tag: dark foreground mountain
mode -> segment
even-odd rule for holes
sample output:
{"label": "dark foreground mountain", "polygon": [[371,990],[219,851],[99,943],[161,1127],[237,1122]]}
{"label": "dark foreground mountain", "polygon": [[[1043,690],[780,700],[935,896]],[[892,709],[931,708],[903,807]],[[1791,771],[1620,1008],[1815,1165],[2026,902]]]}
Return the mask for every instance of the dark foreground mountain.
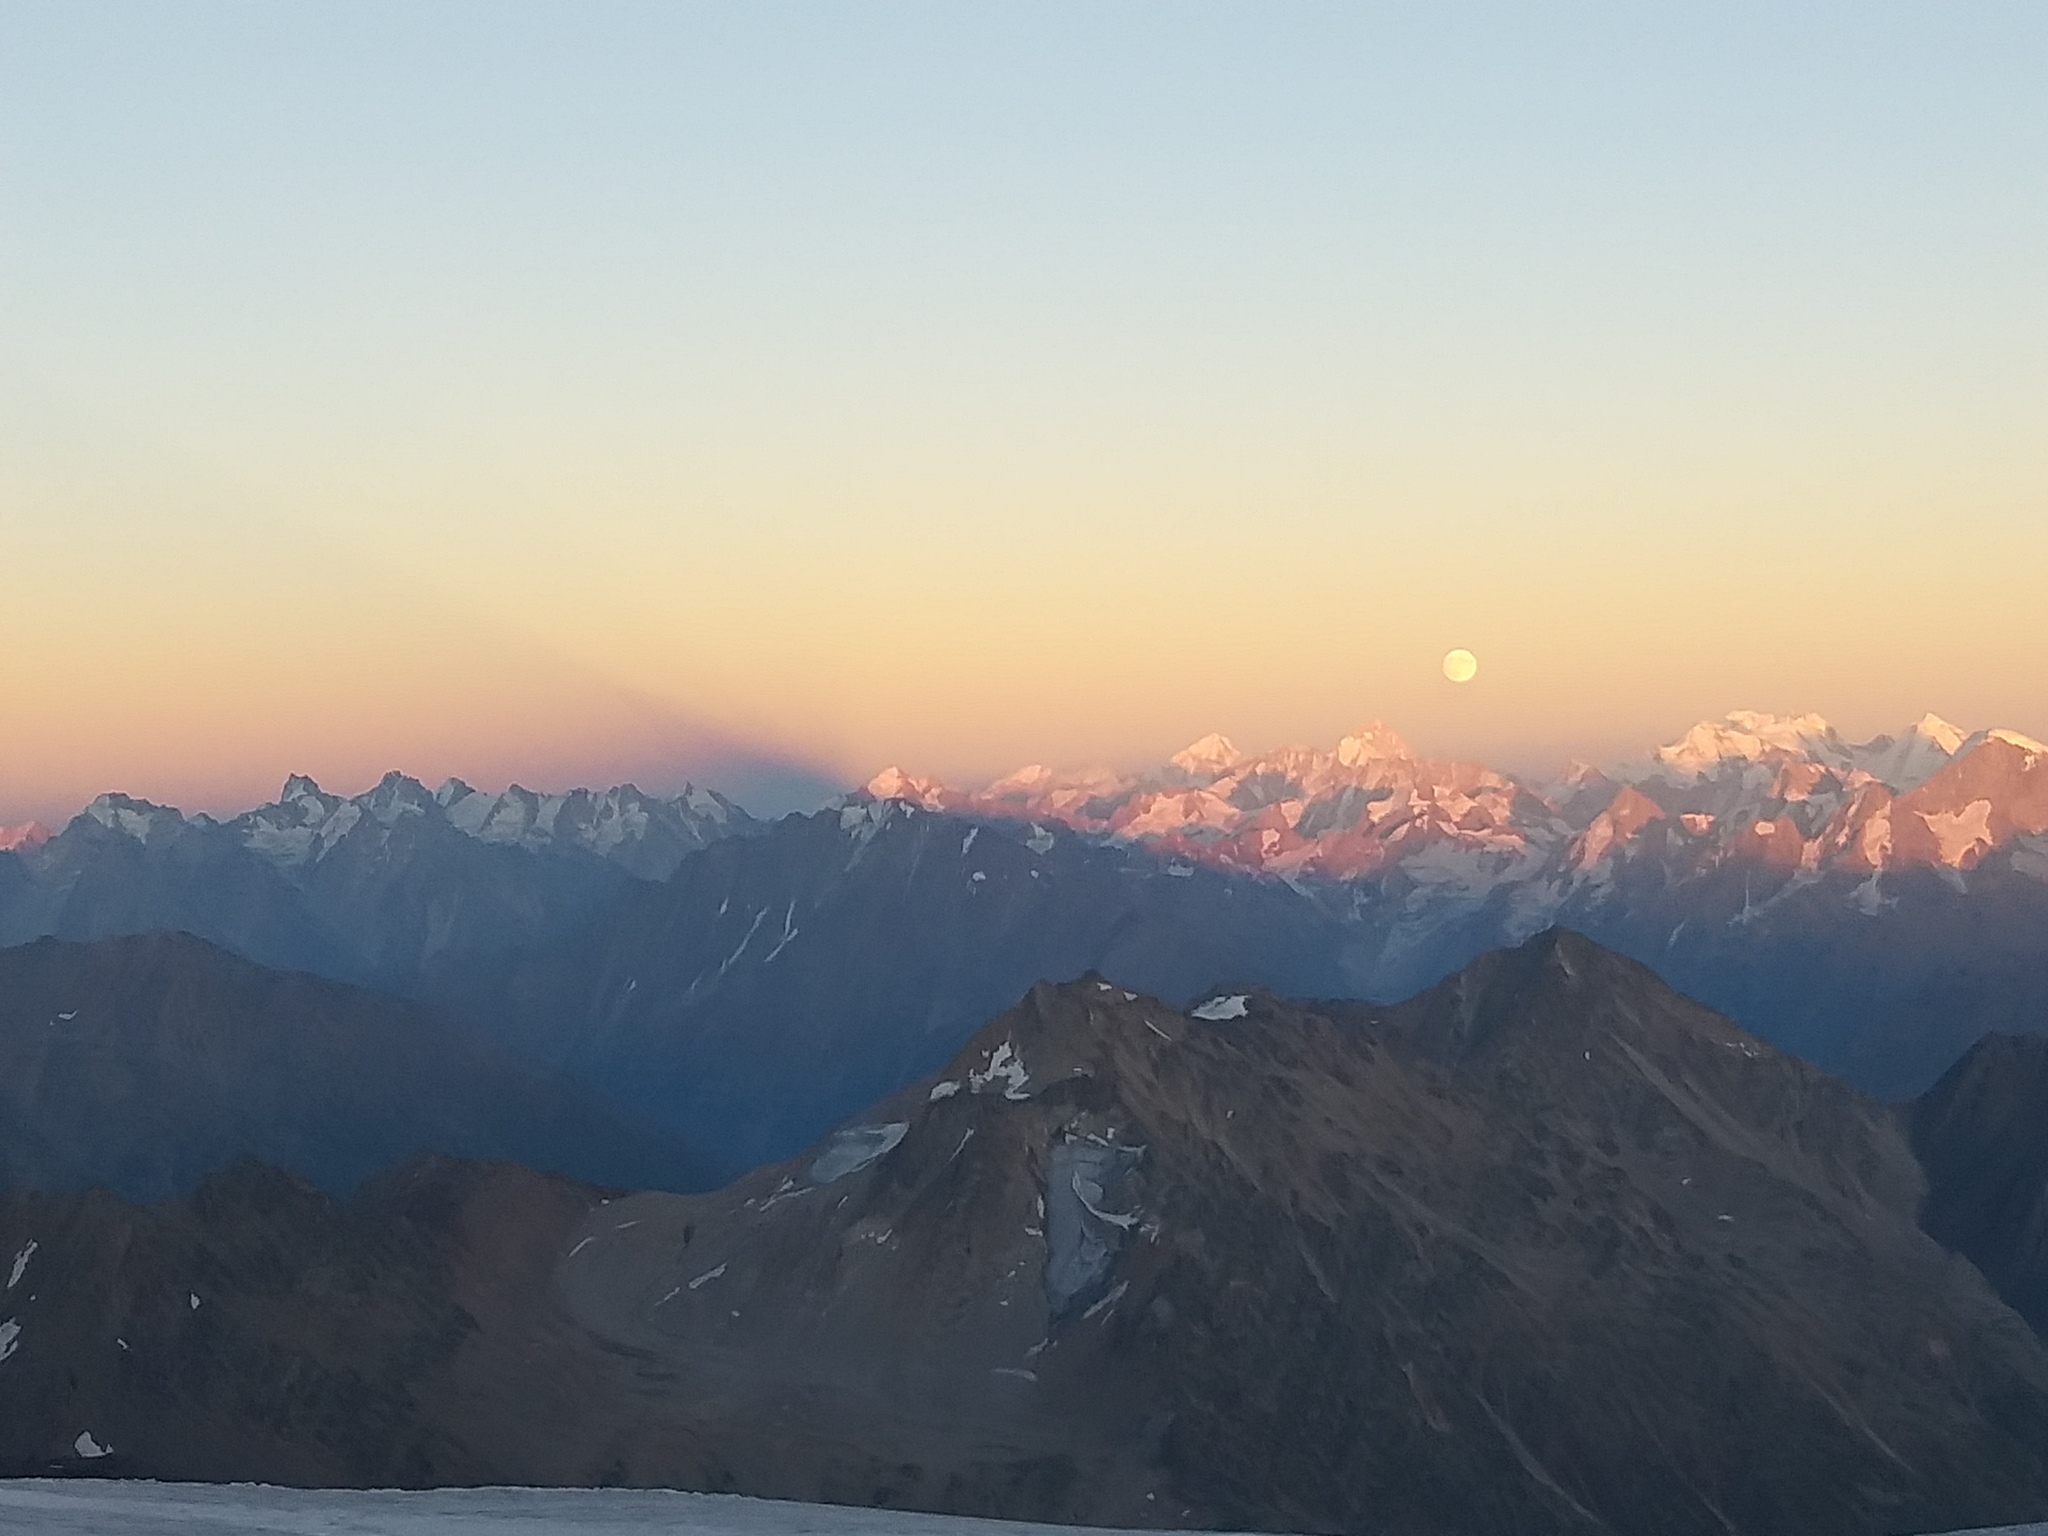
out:
{"label": "dark foreground mountain", "polygon": [[1943,1243],[1970,1258],[1990,1278],[2010,1304],[2039,1331],[2048,1336],[2048,1039],[1993,1036],[1984,1039],[1911,1109],[1911,1135],[1930,1184],[1922,1224]]}
{"label": "dark foreground mountain", "polygon": [[709,1183],[703,1158],[675,1134],[635,1119],[582,1087],[513,1056],[486,1037],[451,1026],[423,1007],[306,975],[266,970],[184,934],[159,934],[86,943],[44,940],[0,952],[0,1178],[17,1186],[68,1190],[98,1184],[137,1200],[181,1195],[240,1156],[256,1156],[337,1191],[421,1151],[502,1158],[636,1186],[698,1189]]}
{"label": "dark foreground mountain", "polygon": [[512,1168],[431,1162],[370,1185],[348,1204],[246,1165],[179,1205],[139,1211],[104,1196],[11,1196],[0,1207],[0,1261],[15,1257],[0,1389],[0,1468],[357,1483],[500,1481],[641,1483],[1109,1524],[1396,1532],[1880,1533],[1992,1525],[2048,1512],[2048,1350],[1983,1282],[1914,1226],[1925,1185],[1897,1117],[1573,935],[1547,934],[1396,1008],[1312,1007],[1236,992],[1180,1012],[1097,979],[1036,988],[945,1068],[797,1158],[714,1195],[614,1197]]}

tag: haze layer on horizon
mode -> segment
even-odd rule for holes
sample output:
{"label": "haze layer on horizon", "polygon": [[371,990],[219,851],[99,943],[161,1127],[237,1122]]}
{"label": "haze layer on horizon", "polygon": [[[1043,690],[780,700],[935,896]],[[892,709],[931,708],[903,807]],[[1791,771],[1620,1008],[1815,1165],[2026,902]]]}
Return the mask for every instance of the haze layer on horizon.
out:
{"label": "haze layer on horizon", "polygon": [[[2048,14],[2032,4],[1508,7],[259,5],[0,7],[0,821],[62,814],[109,787],[220,810],[267,798],[289,770],[357,789],[388,767],[482,783],[703,779],[774,804],[893,763],[971,781],[1020,764],[1152,761],[1211,728],[1249,745],[1325,740],[1378,715],[1425,749],[1502,763],[1631,752],[1730,707],[1822,711],[1853,735],[1892,729],[1925,712],[2048,736],[2048,92]],[[1437,665],[1452,645],[1478,653],[1480,679],[1454,688]]]}

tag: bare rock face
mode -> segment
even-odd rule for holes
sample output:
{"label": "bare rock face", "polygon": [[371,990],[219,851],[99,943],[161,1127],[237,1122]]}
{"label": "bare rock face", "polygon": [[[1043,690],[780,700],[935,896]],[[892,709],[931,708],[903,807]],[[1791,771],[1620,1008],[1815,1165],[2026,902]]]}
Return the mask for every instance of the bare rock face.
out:
{"label": "bare rock face", "polygon": [[97,1196],[0,1204],[0,1258],[27,1253],[0,1313],[18,1329],[0,1372],[0,1467],[75,1466],[85,1430],[116,1473],[335,1481],[637,1483],[1106,1524],[1368,1532],[1876,1533],[1992,1525],[2048,1513],[2048,1350],[1977,1274],[1917,1229],[1926,1183],[1896,1116],[1572,934],[1547,933],[1396,1007],[1293,1004],[1244,988],[1181,1011],[1098,978],[1035,989],[945,1065],[795,1157],[712,1195],[606,1194],[510,1168],[431,1162],[380,1182],[346,1205],[254,1169],[211,1183],[190,1203],[141,1212]]}

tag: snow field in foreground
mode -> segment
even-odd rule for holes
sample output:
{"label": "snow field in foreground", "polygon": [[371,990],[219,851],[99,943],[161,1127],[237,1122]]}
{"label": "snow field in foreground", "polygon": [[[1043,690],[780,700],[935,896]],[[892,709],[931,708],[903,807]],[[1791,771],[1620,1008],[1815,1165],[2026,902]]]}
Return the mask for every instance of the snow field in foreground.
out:
{"label": "snow field in foreground", "polygon": [[210,1485],[78,1479],[0,1480],[0,1532],[35,1532],[39,1536],[305,1536],[575,1536],[637,1536],[673,1532],[702,1536],[1054,1536],[1071,1536],[1071,1528],[669,1491],[494,1488],[417,1491],[301,1490],[262,1485]]}
{"label": "snow field in foreground", "polygon": [[[1074,1528],[665,1491],[490,1488],[415,1492],[300,1490],[258,1485],[210,1485],[80,1480],[0,1480],[0,1531],[34,1531],[40,1536],[373,1536],[644,1536],[657,1532],[686,1532],[696,1536],[1064,1536]],[[2032,1524],[1953,1536],[2048,1536],[2048,1524]]]}

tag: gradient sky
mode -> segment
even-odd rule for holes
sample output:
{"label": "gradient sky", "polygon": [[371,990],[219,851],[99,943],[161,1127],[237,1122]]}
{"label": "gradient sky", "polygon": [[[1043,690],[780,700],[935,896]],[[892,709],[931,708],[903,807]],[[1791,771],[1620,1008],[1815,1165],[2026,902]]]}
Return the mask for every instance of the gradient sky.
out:
{"label": "gradient sky", "polygon": [[[1731,707],[1820,711],[1862,736],[1933,711],[2048,736],[2048,13],[2040,4],[1409,5],[1013,4],[0,4],[0,820],[59,817],[107,787],[214,809],[266,799],[292,769],[353,791],[389,767],[487,784],[709,778],[773,805],[893,762],[968,780],[1020,764],[1151,761],[1211,728],[1251,746],[1319,739],[1380,715],[1423,747],[1523,767],[1629,752]],[[1453,644],[1480,655],[1480,680],[1455,689],[1437,668]]]}

